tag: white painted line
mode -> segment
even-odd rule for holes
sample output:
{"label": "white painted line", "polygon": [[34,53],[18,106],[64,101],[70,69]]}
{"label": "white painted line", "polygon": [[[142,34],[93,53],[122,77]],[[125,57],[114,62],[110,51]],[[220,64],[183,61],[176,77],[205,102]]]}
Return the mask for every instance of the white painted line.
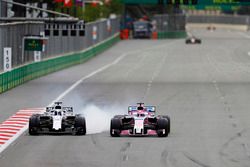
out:
{"label": "white painted line", "polygon": [[4,150],[14,141],[27,130],[28,126],[27,124],[26,127],[23,128],[19,131],[12,137],[11,136],[10,140],[6,141],[3,145],[0,146],[0,153]]}
{"label": "white painted line", "polygon": [[104,66],[98,69],[86,76],[85,76],[79,80],[70,87],[64,92],[60,95],[54,100],[53,101],[53,102],[48,105],[51,106],[55,103],[54,102],[60,101],[63,98],[74,89],[79,85],[85,80],[101,72],[114,65],[118,63],[126,56],[128,55],[126,54],[122,54],[121,56],[116,59],[116,60],[111,63]]}
{"label": "white painted line", "polygon": [[[28,119],[26,118],[14,118],[19,116],[18,115],[19,112],[16,113],[16,114],[12,116],[1,124],[0,125],[0,153],[4,150],[13,142],[28,129]],[[36,113],[44,112],[44,110],[40,110],[34,109],[33,112],[33,114]],[[28,111],[31,112],[31,111],[32,110]]]}
{"label": "white painted line", "polygon": [[249,39],[250,37],[250,35],[247,34],[242,32],[239,32],[237,33],[244,37]]}
{"label": "white painted line", "polygon": [[20,128],[6,127],[0,127],[0,130],[5,130],[16,131],[20,130]]}
{"label": "white painted line", "polygon": [[6,121],[2,124],[7,124],[5,125],[9,124],[10,125],[15,125],[13,124],[18,125],[26,125],[26,123],[24,122],[20,122],[14,121],[16,122],[12,121]]}
{"label": "white painted line", "polygon": [[22,109],[18,111],[20,112],[32,112],[37,111],[44,110],[44,108],[38,108],[40,109],[35,108],[34,110],[30,109],[25,110],[27,109]]}
{"label": "white painted line", "polygon": [[18,112],[15,114],[19,115],[20,114],[27,115],[28,116],[33,114],[33,112],[28,111],[30,112],[25,112],[21,111],[23,112]]}
{"label": "white painted line", "polygon": [[189,31],[188,30],[187,35],[188,37],[192,37],[193,36],[191,32]]}
{"label": "white painted line", "polygon": [[27,122],[29,118],[21,118],[17,117],[19,118],[12,117],[7,120],[9,121],[14,121]]}
{"label": "white painted line", "polygon": [[0,133],[3,132],[16,132],[22,128],[15,129],[6,127],[1,127],[0,129]]}
{"label": "white painted line", "polygon": [[29,119],[30,116],[13,116],[10,118],[17,119]]}
{"label": "white painted line", "polygon": [[0,126],[9,127],[17,127],[21,128],[25,125],[15,124],[7,124],[3,123],[1,124],[0,125]]}
{"label": "white painted line", "polygon": [[112,62],[112,63],[106,65],[94,71],[86,76],[85,76],[76,82],[60,95],[47,106],[51,106],[55,103],[53,102],[57,102],[64,98],[65,96],[73,90],[84,81],[88,79],[101,72],[102,72],[112,66],[117,64],[118,63],[124,58],[128,55],[131,54],[143,52],[147,52],[149,50],[164,47],[166,46],[165,42],[164,44],[151,47],[150,47],[146,49],[139,49],[135,51],[128,52],[123,54]]}
{"label": "white painted line", "polygon": [[249,57],[250,55],[250,51],[246,54],[248,54]]}
{"label": "white painted line", "polygon": [[0,137],[9,137],[9,138],[13,136],[13,135],[4,134],[0,134]]}

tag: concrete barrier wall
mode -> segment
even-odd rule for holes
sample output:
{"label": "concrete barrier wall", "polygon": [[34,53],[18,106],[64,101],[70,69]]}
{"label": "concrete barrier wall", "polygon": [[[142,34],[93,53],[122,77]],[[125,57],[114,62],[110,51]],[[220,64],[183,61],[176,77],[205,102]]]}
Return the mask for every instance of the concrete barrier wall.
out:
{"label": "concrete barrier wall", "polygon": [[250,23],[250,18],[249,16],[231,15],[187,15],[186,19],[187,23],[207,23],[222,24],[239,25],[249,25]]}
{"label": "concrete barrier wall", "polygon": [[195,28],[196,29],[207,29],[209,27],[214,27],[218,29],[236,30],[241,31],[247,31],[249,30],[249,26],[247,25],[237,25],[223,24],[207,23],[188,23],[186,26],[186,28],[187,30]]}
{"label": "concrete barrier wall", "polygon": [[186,20],[187,22],[186,27],[187,29],[194,28],[201,28],[203,29],[208,27],[211,26],[221,29],[227,29],[236,30],[245,31],[249,30],[250,22],[250,18],[249,16],[233,15],[209,15],[211,16],[205,15],[187,15]]}

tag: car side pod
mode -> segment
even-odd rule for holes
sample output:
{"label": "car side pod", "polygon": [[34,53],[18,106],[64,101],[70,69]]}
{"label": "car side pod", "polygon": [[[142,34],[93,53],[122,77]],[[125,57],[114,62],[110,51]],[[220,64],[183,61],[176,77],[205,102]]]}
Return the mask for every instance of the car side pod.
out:
{"label": "car side pod", "polygon": [[121,129],[121,122],[119,118],[113,118],[111,119],[110,128],[110,133],[111,137],[120,137]]}

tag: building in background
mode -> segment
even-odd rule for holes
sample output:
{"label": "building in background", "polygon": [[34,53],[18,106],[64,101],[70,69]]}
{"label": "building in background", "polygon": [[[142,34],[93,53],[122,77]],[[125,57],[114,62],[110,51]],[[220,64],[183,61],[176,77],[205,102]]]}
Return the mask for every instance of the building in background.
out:
{"label": "building in background", "polygon": [[5,2],[1,2],[0,0],[0,17],[7,17],[7,4]]}
{"label": "building in background", "polygon": [[[33,10],[28,8],[16,5],[14,5],[10,3],[8,4],[5,2],[0,1],[0,17],[25,17],[29,18],[34,17],[34,18],[41,17],[46,17],[48,16],[46,12],[42,12],[37,10]],[[10,2],[12,1],[28,5],[45,9],[51,8],[51,7],[54,3],[53,1],[49,1],[49,4],[48,1],[30,0],[9,0]]]}

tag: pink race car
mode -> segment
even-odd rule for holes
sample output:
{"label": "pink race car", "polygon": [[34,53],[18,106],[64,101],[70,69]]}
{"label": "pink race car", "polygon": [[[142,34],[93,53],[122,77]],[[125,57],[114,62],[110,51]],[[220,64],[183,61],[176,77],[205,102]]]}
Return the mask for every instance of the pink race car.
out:
{"label": "pink race car", "polygon": [[170,132],[170,117],[166,115],[161,115],[155,116],[156,107],[154,106],[144,106],[144,103],[138,103],[138,106],[129,106],[128,109],[128,115],[118,115],[114,116],[111,120],[110,130],[110,134],[112,137],[129,136],[152,136],[167,137]]}

